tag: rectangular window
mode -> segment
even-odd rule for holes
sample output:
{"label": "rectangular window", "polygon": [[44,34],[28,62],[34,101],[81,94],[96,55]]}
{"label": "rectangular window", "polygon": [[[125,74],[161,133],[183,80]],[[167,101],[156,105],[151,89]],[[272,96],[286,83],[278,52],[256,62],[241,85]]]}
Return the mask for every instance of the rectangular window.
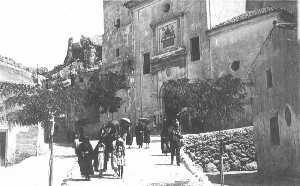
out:
{"label": "rectangular window", "polygon": [[200,54],[199,41],[199,37],[195,37],[190,39],[191,55],[191,61],[195,61],[200,59]]}
{"label": "rectangular window", "polygon": [[278,112],[276,116],[271,118],[270,121],[270,130],[271,144],[275,145],[279,145],[280,143],[279,127],[278,124]]}
{"label": "rectangular window", "polygon": [[150,72],[150,53],[146,53],[142,56],[144,57],[143,72],[145,74],[151,73]]}
{"label": "rectangular window", "polygon": [[266,82],[267,86],[266,84],[267,88],[271,88],[273,85],[272,78],[272,74],[271,69],[268,69],[266,72]]}
{"label": "rectangular window", "polygon": [[116,57],[119,57],[120,53],[119,52],[119,48],[117,48],[116,51]]}
{"label": "rectangular window", "polygon": [[116,28],[120,28],[120,19],[118,18],[115,22],[115,26]]}

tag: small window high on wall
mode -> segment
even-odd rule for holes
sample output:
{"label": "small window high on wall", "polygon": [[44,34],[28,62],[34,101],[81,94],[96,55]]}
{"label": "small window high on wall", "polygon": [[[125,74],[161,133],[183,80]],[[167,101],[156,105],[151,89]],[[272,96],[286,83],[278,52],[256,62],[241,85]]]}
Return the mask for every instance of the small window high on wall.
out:
{"label": "small window high on wall", "polygon": [[193,37],[190,42],[191,42],[191,60],[194,61],[199,60],[200,58],[200,54],[199,41],[199,37]]}
{"label": "small window high on wall", "polygon": [[191,61],[195,61],[200,59],[200,54],[199,41],[199,37],[195,37],[190,39],[191,55]]}
{"label": "small window high on wall", "polygon": [[119,57],[120,53],[119,48],[117,48],[116,51],[116,57]]}
{"label": "small window high on wall", "polygon": [[274,145],[279,145],[280,143],[280,136],[279,132],[278,119],[278,114],[277,112],[276,116],[271,118],[270,121],[270,130],[271,144]]}
{"label": "small window high on wall", "polygon": [[150,73],[150,53],[146,53],[142,56],[144,57],[143,69],[143,73],[146,74]]}
{"label": "small window high on wall", "polygon": [[272,73],[271,69],[267,69],[269,70],[266,70],[266,84],[267,88],[269,88],[273,87],[273,81],[272,83],[273,79],[272,81],[273,77],[272,79]]}

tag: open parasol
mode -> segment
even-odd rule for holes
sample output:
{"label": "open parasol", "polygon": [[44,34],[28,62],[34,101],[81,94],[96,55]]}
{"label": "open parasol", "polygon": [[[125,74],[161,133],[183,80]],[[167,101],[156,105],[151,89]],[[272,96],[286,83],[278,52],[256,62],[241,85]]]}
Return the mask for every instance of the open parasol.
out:
{"label": "open parasol", "polygon": [[129,125],[131,123],[130,119],[126,118],[122,118],[119,120],[127,122]]}

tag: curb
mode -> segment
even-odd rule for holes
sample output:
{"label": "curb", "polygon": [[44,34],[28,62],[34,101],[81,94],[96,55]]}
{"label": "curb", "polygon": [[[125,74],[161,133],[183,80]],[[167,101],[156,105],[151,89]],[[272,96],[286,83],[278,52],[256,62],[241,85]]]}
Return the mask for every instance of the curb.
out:
{"label": "curb", "polygon": [[201,185],[209,186],[213,185],[208,179],[208,178],[203,172],[202,168],[198,168],[192,161],[189,157],[183,150],[184,149],[180,149],[180,153],[181,155],[182,161],[187,169],[197,180]]}

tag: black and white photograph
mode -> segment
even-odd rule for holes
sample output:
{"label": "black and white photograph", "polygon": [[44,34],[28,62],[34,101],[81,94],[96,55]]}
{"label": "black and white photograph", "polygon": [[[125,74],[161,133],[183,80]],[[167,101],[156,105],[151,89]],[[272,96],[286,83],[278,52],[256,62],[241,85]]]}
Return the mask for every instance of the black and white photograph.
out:
{"label": "black and white photograph", "polygon": [[300,29],[298,29],[300,0],[0,0],[0,186],[198,186],[300,186]]}

